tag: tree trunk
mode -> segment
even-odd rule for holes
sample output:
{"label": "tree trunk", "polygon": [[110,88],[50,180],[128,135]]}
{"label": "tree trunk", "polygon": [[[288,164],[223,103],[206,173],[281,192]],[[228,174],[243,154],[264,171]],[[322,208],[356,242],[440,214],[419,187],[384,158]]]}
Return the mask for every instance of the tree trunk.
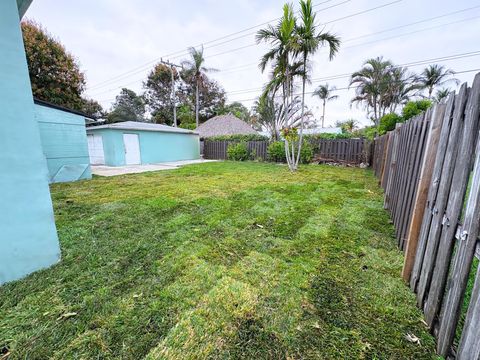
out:
{"label": "tree trunk", "polygon": [[198,129],[199,125],[199,86],[198,81],[197,79],[196,86],[196,104],[195,108],[196,116],[196,126]]}
{"label": "tree trunk", "polygon": [[323,100],[323,106],[322,121],[322,128],[324,128],[325,112],[326,104],[326,100]]}

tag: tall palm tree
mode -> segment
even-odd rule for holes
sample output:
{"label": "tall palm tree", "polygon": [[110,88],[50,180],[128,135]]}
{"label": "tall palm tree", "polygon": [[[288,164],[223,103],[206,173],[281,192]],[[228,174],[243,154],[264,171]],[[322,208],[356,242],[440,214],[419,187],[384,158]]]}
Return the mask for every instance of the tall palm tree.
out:
{"label": "tall palm tree", "polygon": [[[285,4],[283,7],[283,14],[276,26],[268,25],[267,28],[259,30],[256,35],[256,39],[257,43],[265,42],[270,44],[271,48],[268,52],[264,54],[260,61],[259,67],[263,73],[267,65],[272,62],[273,67],[271,80],[267,87],[266,91],[274,90],[282,88],[283,108],[289,110],[289,100],[292,93],[293,79],[291,72],[292,68],[292,59],[295,55],[294,51],[296,47],[295,35],[296,25],[296,20],[293,9],[292,4]],[[285,146],[287,158],[287,162],[291,171],[295,170],[294,161],[294,147],[290,148],[287,140]],[[284,111],[285,123],[288,123],[289,111]]]}
{"label": "tall palm tree", "polygon": [[458,86],[459,80],[452,76],[456,73],[450,69],[446,69],[443,65],[433,64],[425,68],[420,75],[419,80],[420,84],[422,84],[423,88],[428,90],[428,98],[431,99],[435,87],[444,85],[450,82],[455,82]]}
{"label": "tall palm tree", "polygon": [[[301,63],[303,64],[302,83],[302,119],[304,114],[305,104],[305,88],[309,73],[309,57],[317,52],[321,46],[328,46],[329,50],[329,60],[332,60],[338,51],[340,46],[340,39],[334,34],[327,32],[323,32],[323,29],[319,30],[316,21],[316,15],[313,9],[311,0],[300,0],[300,17],[301,21],[299,25],[296,29],[296,34],[298,45],[296,52],[301,58]],[[298,150],[296,162],[296,166],[298,166],[303,138],[303,119],[300,125],[300,133]]]}
{"label": "tall palm tree", "polygon": [[182,67],[184,67],[186,75],[193,78],[195,81],[195,110],[196,126],[198,129],[199,123],[199,89],[202,85],[206,78],[206,73],[216,71],[216,69],[204,67],[205,62],[204,51],[203,45],[199,50],[195,49],[194,47],[190,47],[188,50],[190,54],[190,60],[184,60],[182,63]]}
{"label": "tall palm tree", "polygon": [[376,58],[368,59],[363,65],[362,69],[352,74],[350,81],[350,86],[355,85],[356,87],[356,95],[351,101],[351,103],[363,103],[367,110],[373,112],[373,120],[378,127],[380,117],[386,112],[385,103],[385,99],[387,95],[387,91],[393,66],[392,62],[388,60],[384,60],[382,56]]}
{"label": "tall palm tree", "polygon": [[333,92],[337,90],[335,86],[330,87],[328,83],[326,83],[326,84],[318,86],[316,90],[313,92],[312,96],[316,96],[322,100],[323,109],[322,114],[322,129],[324,126],[325,112],[326,104],[329,100],[330,101],[334,100],[338,98],[338,95],[333,95]]}

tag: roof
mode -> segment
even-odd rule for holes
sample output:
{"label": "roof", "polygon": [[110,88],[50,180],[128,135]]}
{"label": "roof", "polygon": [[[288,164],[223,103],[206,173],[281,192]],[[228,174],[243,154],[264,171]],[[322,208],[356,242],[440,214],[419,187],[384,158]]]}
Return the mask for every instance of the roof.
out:
{"label": "roof", "polygon": [[196,130],[197,130],[201,138],[205,138],[218,136],[233,135],[240,135],[259,134],[250,125],[231,114],[215,116],[199,126]]}
{"label": "roof", "polygon": [[194,134],[198,134],[197,132],[190,130],[168,126],[166,125],[152,123],[131,121],[126,121],[124,122],[119,122],[110,124],[88,127],[87,132],[103,129],[142,131],[168,132],[175,133]]}
{"label": "roof", "polygon": [[20,19],[21,19],[27,10],[33,0],[17,0],[18,11],[19,13]]}
{"label": "roof", "polygon": [[333,134],[338,134],[342,133],[342,129],[339,127],[331,127],[327,128],[307,128],[303,130],[303,134],[308,135],[320,134],[324,133]]}
{"label": "roof", "polygon": [[36,98],[34,98],[34,102],[35,104],[43,106],[52,108],[58,110],[70,113],[81,116],[83,116],[87,122],[94,122],[95,120],[94,118],[80,111],[74,110],[61,106]]}

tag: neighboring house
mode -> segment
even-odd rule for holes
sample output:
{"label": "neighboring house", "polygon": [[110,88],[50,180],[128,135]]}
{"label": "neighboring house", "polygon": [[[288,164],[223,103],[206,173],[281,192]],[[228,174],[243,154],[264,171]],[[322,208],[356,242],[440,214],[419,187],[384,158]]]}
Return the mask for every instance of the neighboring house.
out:
{"label": "neighboring house", "polygon": [[199,134],[194,131],[158,124],[129,121],[97,126],[87,127],[88,148],[90,156],[90,164],[95,165],[122,166],[123,165],[146,164],[175,161],[199,159],[200,155]]}
{"label": "neighboring house", "polygon": [[330,127],[326,128],[308,128],[303,130],[303,134],[308,135],[327,134],[340,134],[342,133],[342,129],[339,127]]}
{"label": "neighboring house", "polygon": [[22,35],[19,21],[30,5],[31,0],[0,0],[0,108],[2,112],[0,138],[0,159],[2,166],[0,173],[0,255],[0,284],[21,278],[32,272],[49,266],[59,261],[60,252],[48,182],[48,173],[47,164],[42,148],[38,123],[35,119],[35,111]]}
{"label": "neighboring house", "polygon": [[199,134],[201,139],[206,138],[219,136],[236,135],[247,135],[254,134],[258,135],[258,132],[253,129],[250,125],[231,114],[215,116],[199,126],[196,130]]}
{"label": "neighboring house", "polygon": [[91,179],[91,174],[86,132],[86,123],[95,121],[82,113],[49,103],[38,99],[34,99],[34,114],[39,126],[42,148],[47,162],[48,172],[48,179],[49,183],[74,181],[85,179]]}

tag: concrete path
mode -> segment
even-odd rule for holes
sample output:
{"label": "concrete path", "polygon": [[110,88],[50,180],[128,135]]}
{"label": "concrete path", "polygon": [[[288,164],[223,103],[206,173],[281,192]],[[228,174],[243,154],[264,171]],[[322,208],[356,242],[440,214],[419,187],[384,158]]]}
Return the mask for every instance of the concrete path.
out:
{"label": "concrete path", "polygon": [[134,165],[130,165],[114,167],[109,166],[97,165],[91,165],[92,174],[102,176],[114,176],[128,174],[148,172],[152,171],[169,170],[175,169],[185,165],[202,163],[218,161],[216,160],[204,160],[200,159],[198,160],[189,160],[170,162],[160,163],[154,164]]}

